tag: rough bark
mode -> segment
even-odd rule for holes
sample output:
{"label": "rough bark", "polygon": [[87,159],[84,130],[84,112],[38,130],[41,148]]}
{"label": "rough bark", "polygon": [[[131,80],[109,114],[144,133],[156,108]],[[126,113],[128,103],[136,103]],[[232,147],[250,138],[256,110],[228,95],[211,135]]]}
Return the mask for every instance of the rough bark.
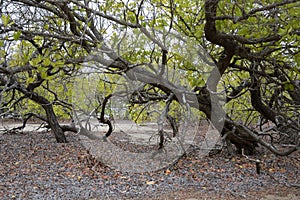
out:
{"label": "rough bark", "polygon": [[[214,92],[219,81],[222,75],[230,65],[230,62],[233,56],[236,55],[244,58],[248,56],[250,50],[244,47],[243,47],[237,42],[224,33],[220,32],[216,29],[216,24],[215,22],[217,10],[218,0],[207,0],[205,4],[205,16],[206,20],[205,29],[205,35],[208,40],[213,43],[219,45],[224,48],[223,54],[221,55],[219,59],[216,63],[217,68],[213,72],[209,78],[207,84],[210,90]],[[207,91],[202,88],[202,93],[211,98],[205,98],[206,104],[211,105],[203,109],[200,108],[212,122],[222,134],[222,137],[226,135],[226,139],[230,140],[230,142],[236,146],[238,153],[241,153],[242,148],[248,154],[253,154],[257,145],[257,141],[250,135],[245,131],[235,126],[224,121],[224,126],[219,121],[221,118],[223,113],[213,113],[215,112],[219,112],[223,109],[218,109],[216,108],[218,100]],[[199,96],[198,99],[202,99],[204,98]],[[223,117],[228,118],[225,114]],[[216,101],[216,105],[215,103],[211,101]],[[201,101],[198,102],[201,104]]]}
{"label": "rough bark", "polygon": [[20,86],[16,88],[30,99],[35,102],[42,106],[46,113],[47,117],[47,121],[51,129],[54,133],[56,140],[59,143],[66,143],[67,141],[63,130],[60,126],[52,106],[51,102],[50,102],[44,97],[37,94],[36,92],[28,90],[29,89]]}
{"label": "rough bark", "polygon": [[66,143],[67,141],[63,130],[60,126],[57,120],[57,118],[54,112],[52,105],[46,104],[47,105],[42,105],[45,111],[47,116],[47,120],[51,129],[54,133],[56,140],[59,143]]}

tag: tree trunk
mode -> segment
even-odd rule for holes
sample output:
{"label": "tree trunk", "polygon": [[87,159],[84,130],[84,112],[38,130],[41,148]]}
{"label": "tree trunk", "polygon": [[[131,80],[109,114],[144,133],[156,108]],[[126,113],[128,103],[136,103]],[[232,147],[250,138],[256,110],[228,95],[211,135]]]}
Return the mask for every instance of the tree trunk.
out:
{"label": "tree trunk", "polygon": [[52,104],[44,97],[33,91],[23,87],[18,87],[17,89],[24,94],[30,99],[38,104],[42,106],[45,111],[47,116],[47,120],[49,125],[51,129],[54,133],[56,140],[59,143],[66,143],[67,141],[63,130],[59,124],[57,120],[57,118],[54,112]]}
{"label": "tree trunk", "polygon": [[47,105],[42,105],[46,113],[48,122],[51,129],[54,133],[56,140],[59,143],[66,143],[67,141],[64,133],[62,128],[60,126],[57,120],[57,118],[54,112],[53,108],[51,104],[45,104]]}
{"label": "tree trunk", "polygon": [[[257,146],[257,140],[250,135],[240,127],[233,124],[229,123],[231,121],[223,109],[218,103],[218,97],[213,95],[204,87],[200,88],[197,88],[198,93],[197,97],[199,105],[199,110],[205,113],[206,116],[220,133],[223,138],[224,136],[227,142],[227,145],[229,145],[228,141],[236,146],[237,153],[241,153],[243,148],[245,154],[250,155],[254,153]],[[233,152],[228,152],[231,153]]]}
{"label": "tree trunk", "polygon": [[[236,152],[240,154],[242,153],[242,149],[244,149],[244,153],[247,155],[251,155],[255,153],[255,149],[258,145],[256,140],[246,132],[241,129],[242,128],[236,127],[235,126],[235,131],[230,131],[226,133],[228,133],[227,138],[231,143],[235,145],[236,149]],[[230,126],[232,125],[225,124],[224,130],[228,129],[226,127]]]}

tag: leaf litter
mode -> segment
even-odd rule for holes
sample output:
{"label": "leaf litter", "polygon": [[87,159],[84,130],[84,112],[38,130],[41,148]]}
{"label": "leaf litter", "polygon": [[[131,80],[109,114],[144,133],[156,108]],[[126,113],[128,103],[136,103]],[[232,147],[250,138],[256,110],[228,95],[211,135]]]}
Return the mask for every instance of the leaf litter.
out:
{"label": "leaf litter", "polygon": [[[197,147],[192,146],[188,154],[181,158],[178,162],[159,171],[136,174],[130,174],[114,170],[96,160],[81,144],[76,134],[66,133],[69,143],[63,144],[56,143],[53,133],[49,132],[44,133],[32,132],[27,133],[5,134],[0,135],[0,199],[187,199],[191,198],[198,199],[266,199],[280,196],[298,199],[300,195],[299,188],[300,181],[299,152],[287,157],[278,157],[263,151],[255,156],[263,161],[260,174],[256,173],[255,163],[251,162],[242,156],[227,157],[225,153],[218,154],[213,156],[198,157],[199,153]],[[118,142],[119,145],[137,152],[141,151],[145,152],[148,148],[135,146],[125,142]]]}

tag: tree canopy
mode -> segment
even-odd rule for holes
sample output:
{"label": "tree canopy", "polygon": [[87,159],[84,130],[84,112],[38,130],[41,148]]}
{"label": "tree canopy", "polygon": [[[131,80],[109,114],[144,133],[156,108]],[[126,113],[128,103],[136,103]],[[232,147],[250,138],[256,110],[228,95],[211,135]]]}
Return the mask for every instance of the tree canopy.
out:
{"label": "tree canopy", "polygon": [[[80,0],[12,0],[1,1],[0,48],[0,87],[1,97],[0,101],[2,116],[14,110],[20,113],[25,121],[31,116],[35,116],[47,122],[55,134],[58,142],[66,142],[64,131],[78,131],[73,127],[59,125],[58,117],[66,117],[72,113],[74,86],[82,76],[86,77],[92,72],[98,75],[100,96],[93,97],[95,102],[86,103],[100,110],[100,122],[111,123],[104,118],[106,102],[121,87],[118,81],[128,79],[141,83],[139,90],[131,94],[132,109],[142,109],[152,102],[164,102],[163,106],[170,110],[169,121],[174,121],[172,131],[176,131],[176,121],[178,117],[168,106],[173,102],[183,103],[200,111],[213,123],[227,143],[228,149],[233,143],[239,152],[254,153],[256,145],[261,145],[278,155],[287,155],[299,149],[300,139],[300,55],[299,51],[300,31],[300,2],[296,0],[249,1],[235,0],[207,0],[203,1],[155,0],[150,1],[120,0],[116,1]],[[173,87],[173,82],[166,78],[170,69],[181,75],[176,80],[187,80],[192,95],[183,95],[184,87]],[[87,64],[90,71],[85,71]],[[96,107],[102,105],[102,110]],[[38,104],[42,109],[36,108]]]}

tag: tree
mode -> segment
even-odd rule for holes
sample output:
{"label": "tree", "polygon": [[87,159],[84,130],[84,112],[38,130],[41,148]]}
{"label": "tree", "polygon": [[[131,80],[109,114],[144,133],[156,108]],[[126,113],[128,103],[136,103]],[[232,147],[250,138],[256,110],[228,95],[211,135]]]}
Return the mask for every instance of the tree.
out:
{"label": "tree", "polygon": [[[220,8],[222,4],[218,1],[206,1],[205,6],[205,13],[206,23],[204,28],[206,38],[213,43],[222,46],[224,50],[225,56],[230,58],[227,63],[218,66],[220,73],[229,72],[233,70],[237,70],[243,74],[242,83],[239,88],[247,87],[249,90],[252,108],[262,116],[267,121],[271,121],[279,128],[281,124],[278,119],[283,118],[284,126],[289,129],[293,129],[292,134],[290,131],[287,137],[293,137],[294,148],[282,153],[271,147],[272,145],[261,142],[259,135],[249,129],[246,131],[261,144],[267,147],[277,154],[288,154],[292,151],[297,149],[299,145],[299,114],[294,114],[299,112],[297,104],[299,93],[297,82],[299,74],[299,26],[297,24],[299,9],[299,2],[293,1],[274,2],[268,5],[263,4],[255,4],[243,5],[236,2],[232,4],[223,4],[225,9]],[[227,27],[234,26],[228,30],[223,26],[218,27],[218,23],[227,24]],[[283,130],[277,129],[281,138]],[[218,12],[223,14],[217,14],[219,3],[220,7]],[[272,140],[274,135],[269,135]],[[245,125],[242,129],[246,130]]]}
{"label": "tree", "polygon": [[[132,103],[139,104],[154,101],[170,101],[187,102],[182,94],[183,88],[174,88],[171,83],[161,77],[171,65],[177,69],[184,71],[188,80],[193,87],[197,99],[188,99],[189,105],[203,112],[214,124],[226,140],[228,148],[232,142],[239,152],[254,153],[255,147],[259,144],[280,155],[287,155],[299,148],[299,98],[299,37],[300,33],[299,20],[300,6],[298,0],[272,1],[221,1],[217,0],[195,1],[110,1],[84,0],[52,1],[15,0],[1,4],[2,19],[1,32],[5,39],[2,43],[2,48],[15,47],[19,42],[30,49],[18,59],[12,58],[13,50],[2,51],[5,55],[0,68],[2,91],[17,91],[41,105],[46,112],[50,126],[57,135],[63,136],[61,128],[58,124],[49,100],[43,98],[36,92],[36,88],[45,87],[44,83],[53,83],[54,77],[61,78],[61,74],[70,77],[74,76],[83,63],[90,63],[101,72],[126,77],[143,83],[145,85],[136,94],[148,97],[140,99],[134,96]],[[172,42],[166,43],[168,36],[181,33],[194,43],[204,48],[212,58],[203,61],[207,67],[213,63],[217,68],[199,68],[191,62],[184,62],[192,58],[183,53],[184,59],[171,53],[166,46],[175,46]],[[129,46],[134,48],[135,40],[142,37],[145,42],[142,46],[150,44],[147,48],[125,53]],[[280,152],[274,143],[277,137],[289,147]],[[219,94],[226,94],[224,110],[213,100],[220,100]],[[260,130],[255,127],[255,121],[258,117],[262,119],[259,123]],[[205,70],[210,70],[210,76],[205,80]],[[265,129],[266,123],[272,124],[273,128]],[[55,103],[59,98],[54,91]],[[131,32],[134,38],[127,37]],[[184,37],[178,40],[185,41]],[[14,63],[15,59],[20,63]]]}

